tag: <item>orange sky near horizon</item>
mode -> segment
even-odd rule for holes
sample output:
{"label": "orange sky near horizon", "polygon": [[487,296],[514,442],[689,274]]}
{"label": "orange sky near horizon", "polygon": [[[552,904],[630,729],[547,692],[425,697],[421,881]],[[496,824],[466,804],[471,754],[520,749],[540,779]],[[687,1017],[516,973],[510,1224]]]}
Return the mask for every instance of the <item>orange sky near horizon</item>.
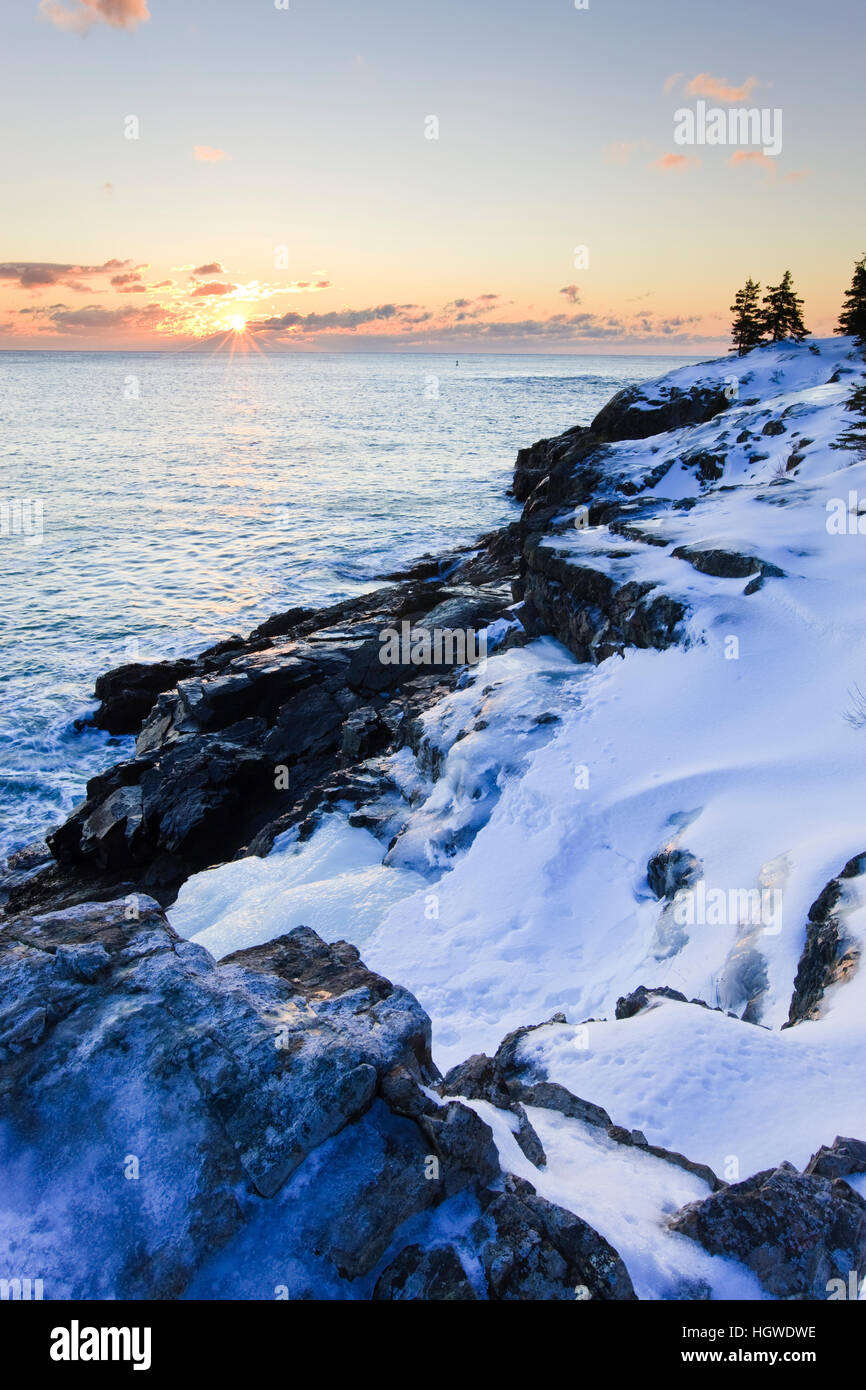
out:
{"label": "orange sky near horizon", "polygon": [[[368,350],[703,354],[727,349],[732,296],[749,274],[767,286],[791,268],[813,334],[832,334],[866,224],[863,184],[857,177],[863,104],[856,40],[864,15],[856,0],[841,0],[817,25],[806,0],[767,0],[759,25],[747,0],[733,0],[722,31],[710,0],[671,0],[651,11],[641,0],[595,0],[581,11],[564,0],[478,0],[470,13],[455,0],[428,7],[374,0],[360,13],[351,0],[239,7],[233,0],[42,0],[26,0],[0,19],[8,75],[0,106],[10,138],[2,153],[8,198],[0,249],[0,349],[217,348],[239,338],[264,350]],[[702,103],[725,114],[740,103],[780,117],[778,150],[676,142],[676,112]]]}

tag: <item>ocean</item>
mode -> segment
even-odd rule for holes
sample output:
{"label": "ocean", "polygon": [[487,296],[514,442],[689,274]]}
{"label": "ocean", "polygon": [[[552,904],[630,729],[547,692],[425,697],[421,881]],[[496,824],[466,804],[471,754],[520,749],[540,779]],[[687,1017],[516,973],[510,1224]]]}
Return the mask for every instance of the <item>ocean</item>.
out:
{"label": "ocean", "polygon": [[517,449],[576,424],[586,424],[617,389],[696,360],[684,357],[467,355],[351,354],[223,354],[0,352],[0,637],[0,857],[46,834],[81,799],[87,778],[129,754],[133,743],[78,724],[91,709],[95,676],[125,661],[186,655],[296,603],[319,605],[374,588],[381,575],[422,555],[465,542],[518,514],[506,495]]}

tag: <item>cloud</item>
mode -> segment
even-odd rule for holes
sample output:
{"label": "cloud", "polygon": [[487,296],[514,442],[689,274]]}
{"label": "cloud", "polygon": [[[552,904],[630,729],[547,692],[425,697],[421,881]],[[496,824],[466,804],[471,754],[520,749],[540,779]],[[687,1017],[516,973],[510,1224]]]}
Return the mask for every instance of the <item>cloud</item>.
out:
{"label": "cloud", "polygon": [[307,332],[315,332],[354,329],[368,323],[392,320],[400,315],[401,310],[392,303],[371,308],[356,310],[345,309],[322,314],[314,312],[305,315],[297,312],[289,312],[283,315],[248,323],[248,329],[272,332],[299,328]]}
{"label": "cloud", "polygon": [[142,279],[139,272],[135,270],[112,275],[110,281],[111,285],[118,287],[138,282]]}
{"label": "cloud", "polygon": [[211,297],[223,295],[230,293],[236,289],[236,285],[230,283],[214,282],[212,281],[199,284],[195,289],[190,292],[192,297]]}
{"label": "cloud", "polygon": [[609,164],[624,165],[628,163],[630,156],[638,147],[638,142],[624,141],[615,141],[607,146],[604,154],[605,162]]}
{"label": "cloud", "polygon": [[224,273],[224,268],[222,264],[216,261],[204,264],[191,270],[191,276],[199,278],[204,278],[214,275]]}
{"label": "cloud", "polygon": [[147,0],[72,0],[76,7],[70,10],[56,0],[41,0],[40,9],[43,16],[60,29],[86,35],[95,24],[103,23],[115,28],[133,30],[151,17],[147,5]]}
{"label": "cloud", "polygon": [[758,166],[764,168],[769,175],[776,176],[776,161],[760,151],[754,151],[736,150],[727,162],[730,167],[738,167],[746,165]]}
{"label": "cloud", "polygon": [[570,303],[575,304],[579,302],[580,293],[577,285],[572,284],[560,289],[559,293],[563,295],[568,299]]}
{"label": "cloud", "polygon": [[172,287],[175,282],[171,279],[167,279],[149,286],[147,287],[151,290],[154,290]]}
{"label": "cloud", "polygon": [[96,276],[124,270],[131,266],[132,261],[112,259],[99,266],[35,262],[18,262],[0,263],[0,279],[16,282],[19,288],[30,289],[40,289],[47,286],[59,285],[68,288],[89,292],[89,287],[80,283],[81,276]]}
{"label": "cloud", "polygon": [[[468,310],[477,300],[464,297],[453,299],[437,314],[413,305],[386,304],[357,310],[346,308],[328,313],[289,313],[247,323],[248,330],[267,340],[274,349],[315,340],[337,344],[348,335],[353,335],[358,348],[413,347],[426,348],[472,342],[489,343],[549,342],[562,345],[617,340],[632,343],[660,343],[703,341],[689,327],[700,321],[699,316],[655,316],[646,312],[624,319],[614,315],[599,315],[589,312],[555,313],[547,317],[506,320],[473,317]],[[498,294],[478,298],[499,299]],[[568,285],[563,293],[577,288]]]}
{"label": "cloud", "polygon": [[784,176],[786,182],[798,182],[811,176],[812,172],[810,168],[806,167],[802,169],[791,171]]}
{"label": "cloud", "polygon": [[748,99],[754,87],[760,85],[758,78],[750,77],[739,87],[734,87],[724,78],[716,78],[707,73],[700,73],[689,82],[685,89],[687,94],[699,97],[705,97],[728,102],[740,102]]}
{"label": "cloud", "polygon": [[272,290],[267,290],[265,294],[276,293],[298,293],[313,292],[333,287],[331,282],[327,278],[314,281],[304,280],[296,280],[279,286]]}
{"label": "cloud", "polygon": [[[481,315],[489,313],[496,307],[496,303],[500,298],[499,294],[486,293],[475,297],[460,297],[446,304],[442,312],[447,315],[453,315],[457,322],[478,319]],[[414,309],[419,306],[403,305],[401,309]]]}
{"label": "cloud", "polygon": [[67,333],[82,331],[99,332],[125,327],[153,329],[165,322],[167,315],[162,306],[152,305],[140,308],[130,306],[114,309],[106,309],[95,304],[74,309],[62,304],[32,309],[26,312],[47,320],[56,332]]}
{"label": "cloud", "polygon": [[671,92],[679,80],[684,76],[684,72],[678,72],[669,76],[664,83],[664,92],[667,94]]}
{"label": "cloud", "polygon": [[194,158],[200,162],[218,162],[224,160],[228,160],[232,157],[225,150],[203,145],[196,145],[193,150]]}
{"label": "cloud", "polygon": [[696,167],[700,165],[700,159],[696,157],[691,157],[674,153],[667,153],[651,163],[650,167],[666,172],[675,171],[682,171],[689,167]]}

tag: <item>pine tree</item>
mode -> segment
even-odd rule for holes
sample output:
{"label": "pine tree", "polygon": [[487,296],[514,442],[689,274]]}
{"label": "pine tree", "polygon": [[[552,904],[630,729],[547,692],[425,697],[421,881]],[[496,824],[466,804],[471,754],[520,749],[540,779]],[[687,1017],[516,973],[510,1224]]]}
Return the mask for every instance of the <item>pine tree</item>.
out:
{"label": "pine tree", "polygon": [[763,335],[763,321],[759,301],[760,284],[749,278],[743,288],[737,292],[731,311],[734,315],[732,326],[733,347],[741,357],[761,343]]}
{"label": "pine tree", "polygon": [[779,286],[769,286],[763,300],[764,311],[763,316],[763,327],[772,342],[779,342],[792,338],[799,342],[809,334],[804,325],[801,310],[803,301],[796,295],[790,271],[786,271]]}
{"label": "pine tree", "polygon": [[850,288],[844,294],[845,303],[839,318],[837,333],[854,336],[861,347],[866,349],[866,253],[855,264],[855,269]]}

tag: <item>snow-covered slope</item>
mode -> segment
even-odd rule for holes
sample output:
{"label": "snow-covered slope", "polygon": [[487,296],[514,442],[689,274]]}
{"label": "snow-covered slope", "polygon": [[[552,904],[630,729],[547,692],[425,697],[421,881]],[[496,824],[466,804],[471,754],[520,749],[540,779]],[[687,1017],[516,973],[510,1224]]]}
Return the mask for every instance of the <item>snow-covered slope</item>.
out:
{"label": "snow-covered slope", "polygon": [[[407,797],[399,835],[390,851],[337,812],[305,844],[286,837],[267,861],[246,860],[189,879],[170,915],[173,926],[219,955],[306,923],[330,939],[345,937],[362,947],[367,964],[412,990],[433,1018],[433,1053],[442,1068],[496,1045],[508,1030],[563,1012],[568,1020],[529,1034],[523,1050],[553,1079],[606,1108],[616,1120],[733,1178],[788,1158],[799,1164],[836,1134],[866,1135],[866,1090],[860,1081],[866,1034],[866,974],[856,969],[826,991],[816,1017],[784,1030],[812,903],[851,858],[866,851],[866,718],[857,687],[866,691],[866,538],[857,524],[858,497],[866,498],[864,451],[831,447],[859,418],[845,407],[866,374],[850,339],[760,349],[749,356],[681,370],[645,392],[648,402],[663,400],[671,387],[727,387],[731,406],[702,425],[609,446],[609,469],[636,484],[636,525],[586,526],[566,508],[543,542],[565,560],[626,580],[650,581],[687,608],[679,643],[666,651],[630,649],[595,666],[581,663],[550,637],[495,653],[427,714],[418,755],[403,748],[389,769]],[[690,902],[659,901],[646,879],[649,858],[664,849],[686,851],[700,862],[701,894]],[[581,1146],[591,1142],[558,1120],[542,1138],[555,1153],[555,1201],[578,1203]],[[640,985],[671,987],[722,1012],[670,1000],[626,1020],[613,1018],[617,999]],[[854,877],[840,906],[853,962],[866,935],[866,915]],[[598,1229],[617,1245],[616,1200],[598,1197]],[[666,1253],[655,1253],[644,1289],[663,1295]],[[638,1155],[619,1162],[615,1193],[635,1185],[628,1164],[655,1162]],[[676,1202],[688,1201],[694,1180],[680,1175]]]}

